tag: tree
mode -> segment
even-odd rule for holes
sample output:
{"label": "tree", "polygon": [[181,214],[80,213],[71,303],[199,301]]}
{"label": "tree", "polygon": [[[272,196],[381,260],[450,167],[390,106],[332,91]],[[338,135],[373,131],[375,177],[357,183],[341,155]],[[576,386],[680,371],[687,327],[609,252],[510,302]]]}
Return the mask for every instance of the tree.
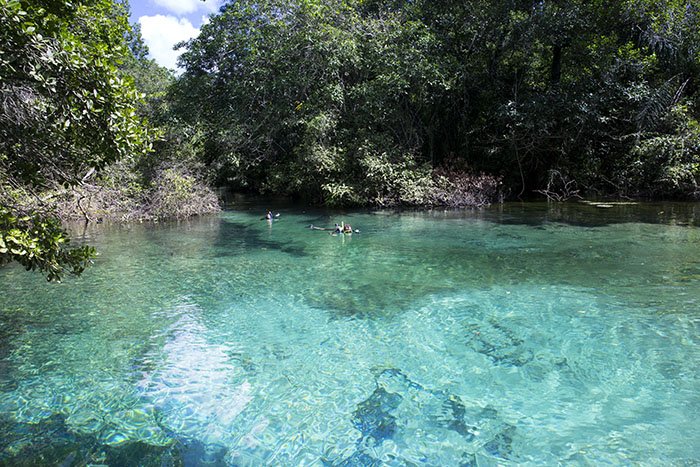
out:
{"label": "tree", "polygon": [[227,3],[195,39],[188,43],[181,63],[187,70],[172,89],[173,107],[177,116],[199,130],[201,160],[218,174],[219,183],[239,189],[305,196],[326,203],[423,203],[436,174],[450,173],[444,166],[460,167],[463,172],[484,172],[503,177],[514,195],[529,195],[549,185],[553,172],[585,189],[604,195],[697,196],[700,174],[696,127],[700,110],[700,9],[693,0],[511,0],[443,1],[352,0],[241,0]]}
{"label": "tree", "polygon": [[402,12],[353,1],[333,0],[296,1],[288,0],[244,1],[228,3],[203,29],[199,37],[189,42],[181,61],[187,70],[173,90],[180,116],[201,125],[206,136],[203,158],[206,163],[217,168],[220,182],[242,188],[301,196],[328,203],[361,203],[388,196],[388,192],[403,189],[401,183],[392,188],[384,183],[395,174],[406,175],[396,179],[417,180],[410,172],[420,169],[425,162],[422,152],[425,140],[430,138],[430,120],[436,116],[435,100],[451,81],[432,60],[436,44],[428,29]]}
{"label": "tree", "polygon": [[0,264],[17,261],[29,270],[37,269],[44,272],[49,280],[58,280],[65,271],[80,274],[95,252],[91,247],[70,248],[68,235],[61,228],[49,201],[41,196],[42,191],[56,185],[71,187],[129,154],[144,153],[150,150],[150,134],[137,114],[139,98],[131,80],[122,76],[118,67],[129,53],[125,38],[129,30],[126,8],[109,0],[80,0],[73,2],[44,2],[0,0],[0,96],[2,104],[0,115]]}

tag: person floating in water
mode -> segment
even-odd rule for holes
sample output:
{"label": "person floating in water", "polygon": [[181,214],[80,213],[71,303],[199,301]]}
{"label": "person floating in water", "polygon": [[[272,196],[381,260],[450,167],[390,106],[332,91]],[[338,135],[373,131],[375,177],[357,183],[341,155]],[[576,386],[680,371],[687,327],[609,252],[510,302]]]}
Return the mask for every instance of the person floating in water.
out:
{"label": "person floating in water", "polygon": [[359,230],[353,230],[352,226],[350,224],[346,224],[342,221],[341,224],[335,224],[335,228],[332,234],[333,235],[345,234],[348,235],[354,233],[359,233]]}
{"label": "person floating in water", "polygon": [[265,214],[265,219],[267,220],[271,220],[273,219],[273,215],[272,215],[271,211],[268,210],[266,216]]}
{"label": "person floating in water", "polygon": [[353,229],[351,225],[341,222],[341,224],[336,223],[333,228],[329,228],[319,227],[312,224],[307,227],[313,230],[330,231],[331,235],[346,234],[359,233],[359,229]]}
{"label": "person floating in water", "polygon": [[272,212],[268,210],[266,214],[261,220],[266,220],[270,221],[278,219],[280,217],[280,213],[273,214]]}
{"label": "person floating in water", "polygon": [[335,227],[331,228],[319,227],[312,224],[308,226],[309,229],[314,230],[326,231],[330,231],[333,233],[339,233],[341,230],[341,226],[340,228],[339,224],[335,224]]}

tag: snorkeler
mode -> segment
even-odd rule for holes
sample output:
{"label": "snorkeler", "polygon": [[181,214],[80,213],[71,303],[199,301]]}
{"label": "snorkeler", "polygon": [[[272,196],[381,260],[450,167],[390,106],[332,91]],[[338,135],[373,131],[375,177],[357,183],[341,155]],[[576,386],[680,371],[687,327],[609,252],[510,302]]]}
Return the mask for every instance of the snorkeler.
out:
{"label": "snorkeler", "polygon": [[341,222],[341,224],[335,223],[334,228],[329,228],[319,227],[312,224],[308,226],[309,229],[314,230],[329,231],[331,235],[335,236],[341,234],[345,234],[360,233],[359,229],[353,229],[351,225]]}

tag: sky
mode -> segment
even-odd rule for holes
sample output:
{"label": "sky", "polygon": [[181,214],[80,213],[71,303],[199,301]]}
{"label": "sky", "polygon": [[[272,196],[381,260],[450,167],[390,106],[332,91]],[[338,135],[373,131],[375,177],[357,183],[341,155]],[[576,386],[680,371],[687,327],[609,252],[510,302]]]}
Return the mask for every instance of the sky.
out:
{"label": "sky", "polygon": [[217,12],[224,0],[130,0],[131,22],[140,24],[142,37],[149,49],[150,56],[160,65],[179,72],[183,71],[177,69],[176,62],[179,52],[173,50],[174,44],[195,37],[199,34],[199,28],[206,22],[209,15]]}

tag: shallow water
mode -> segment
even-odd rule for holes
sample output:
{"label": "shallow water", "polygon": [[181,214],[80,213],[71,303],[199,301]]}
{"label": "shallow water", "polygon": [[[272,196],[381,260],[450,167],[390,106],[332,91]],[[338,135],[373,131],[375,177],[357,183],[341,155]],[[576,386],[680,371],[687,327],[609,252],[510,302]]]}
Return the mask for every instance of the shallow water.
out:
{"label": "shallow water", "polygon": [[[259,219],[266,206],[244,204],[219,216],[182,223],[94,227],[80,235],[101,251],[95,265],[81,277],[53,285],[16,267],[0,269],[0,463],[11,465],[262,465],[331,465],[672,464],[700,463],[700,374],[700,205],[616,206],[607,210],[583,205],[505,205],[482,210],[411,212],[386,211],[337,213],[282,207],[280,219],[270,224]],[[358,235],[336,236],[306,228],[310,224],[326,226],[343,220],[362,230]]]}

